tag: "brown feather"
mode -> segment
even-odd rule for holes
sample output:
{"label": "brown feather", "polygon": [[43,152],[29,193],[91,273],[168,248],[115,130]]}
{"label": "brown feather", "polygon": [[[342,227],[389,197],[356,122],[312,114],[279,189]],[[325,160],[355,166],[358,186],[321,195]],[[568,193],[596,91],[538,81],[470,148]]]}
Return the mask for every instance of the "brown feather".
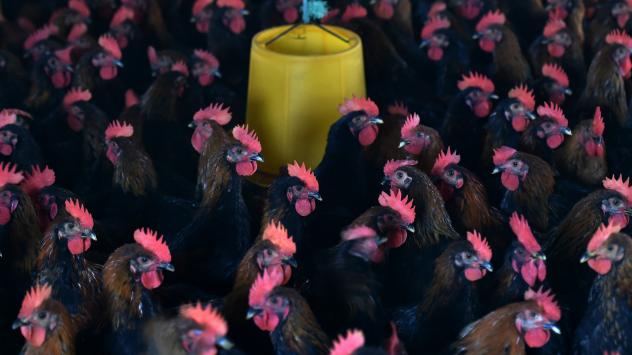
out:
{"label": "brown feather", "polygon": [[589,185],[596,185],[600,184],[607,174],[608,168],[605,156],[605,145],[604,147],[604,156],[589,156],[584,148],[583,140],[592,139],[592,120],[583,120],[574,127],[572,136],[567,137],[565,144],[559,149],[555,153],[556,166],[563,172],[576,179],[580,182]]}
{"label": "brown feather", "polygon": [[157,185],[157,176],[152,161],[139,142],[126,138],[115,138],[114,141],[116,141],[121,149],[121,154],[114,171],[113,180],[125,193],[131,193],[136,196],[144,196],[151,190],[155,189]]}
{"label": "brown feather", "polygon": [[14,260],[11,269],[20,273],[30,273],[36,265],[36,261],[40,242],[42,237],[38,225],[38,218],[34,207],[28,195],[21,192],[13,187],[8,187],[13,193],[17,193],[19,197],[18,207],[11,215],[11,220],[9,223],[9,239],[8,248],[11,255],[21,256]]}
{"label": "brown feather", "polygon": [[23,350],[25,355],[75,355],[75,340],[76,330],[66,309],[60,302],[52,299],[48,299],[41,305],[39,309],[51,312],[59,317],[57,325],[48,335],[44,343],[39,347],[33,347],[27,344]]}
{"label": "brown feather", "polygon": [[213,208],[230,182],[231,176],[231,168],[226,159],[226,153],[228,146],[232,141],[223,129],[217,129],[214,127],[213,134],[209,137],[199,158],[198,169],[197,186],[203,192],[202,201],[202,206],[209,208]]}
{"label": "brown feather", "polygon": [[529,167],[529,172],[518,190],[512,193],[516,203],[528,219],[532,227],[539,231],[546,231],[549,223],[549,200],[554,191],[555,179],[554,173],[551,167],[543,160],[536,156],[524,153],[518,153],[517,157],[525,162]]}

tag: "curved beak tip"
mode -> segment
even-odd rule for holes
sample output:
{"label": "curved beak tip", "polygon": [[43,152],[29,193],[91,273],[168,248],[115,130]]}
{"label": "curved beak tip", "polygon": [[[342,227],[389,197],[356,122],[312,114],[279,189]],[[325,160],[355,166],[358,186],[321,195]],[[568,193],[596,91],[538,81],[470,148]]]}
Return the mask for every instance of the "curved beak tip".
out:
{"label": "curved beak tip", "polygon": [[572,131],[568,128],[564,128],[563,131],[564,134],[570,136],[572,136]]}
{"label": "curved beak tip", "polygon": [[220,338],[216,342],[218,346],[226,350],[229,350],[233,348],[234,347],[234,343],[231,342],[231,341],[224,337]]}
{"label": "curved beak tip", "polygon": [[370,121],[371,123],[376,124],[383,124],[384,122],[381,118],[377,117],[373,117]]}
{"label": "curved beak tip", "polygon": [[588,253],[583,254],[580,260],[580,263],[585,263],[591,259],[592,259],[593,255],[592,254],[587,252]]}
{"label": "curved beak tip", "polygon": [[175,271],[175,267],[170,263],[162,263],[158,266],[161,268],[168,271],[173,272]]}
{"label": "curved beak tip", "polygon": [[501,172],[501,169],[499,167],[495,167],[492,171],[492,174],[496,174]]}
{"label": "curved beak tip", "polygon": [[263,163],[264,161],[263,156],[259,154],[254,154],[249,158],[253,161],[261,162]]}
{"label": "curved beak tip", "polygon": [[414,226],[409,224],[410,225],[403,225],[402,227],[406,230],[411,233],[414,233],[415,231],[415,230]]}
{"label": "curved beak tip", "polygon": [[493,268],[491,264],[492,263],[487,262],[483,262],[482,264],[481,262],[481,266],[487,270],[487,271],[492,272],[493,272]]}
{"label": "curved beak tip", "polygon": [[295,268],[298,267],[298,264],[295,258],[291,257],[284,259],[284,263],[290,266]]}
{"label": "curved beak tip", "polygon": [[408,144],[408,141],[404,140],[401,140],[398,146],[398,148],[402,148]]}
{"label": "curved beak tip", "polygon": [[16,319],[12,324],[12,329],[15,330],[21,327],[22,326],[28,324],[20,319]]}
{"label": "curved beak tip", "polygon": [[309,197],[319,201],[321,201],[323,200],[321,196],[318,192],[309,192],[308,195]]}
{"label": "curved beak tip", "polygon": [[255,317],[255,316],[261,312],[260,310],[251,308],[247,310],[246,319],[251,319]]}

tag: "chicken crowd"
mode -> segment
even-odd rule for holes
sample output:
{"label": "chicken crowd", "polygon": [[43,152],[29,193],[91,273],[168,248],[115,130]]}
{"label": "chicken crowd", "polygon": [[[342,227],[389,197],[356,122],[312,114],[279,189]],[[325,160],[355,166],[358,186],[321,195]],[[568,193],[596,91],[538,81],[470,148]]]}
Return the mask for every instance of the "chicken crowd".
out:
{"label": "chicken crowd", "polygon": [[250,40],[261,29],[300,22],[303,0],[3,0],[0,15],[0,341],[2,354],[191,354],[366,355],[441,354],[567,354],[632,355],[632,241],[628,224],[632,211],[632,116],[628,106],[632,97],[632,0],[330,0],[318,23],[348,28],[362,37],[367,97],[353,96],[340,103],[338,119],[331,125],[322,162],[313,168],[300,161],[287,162],[268,187],[251,181],[267,150],[245,120]]}

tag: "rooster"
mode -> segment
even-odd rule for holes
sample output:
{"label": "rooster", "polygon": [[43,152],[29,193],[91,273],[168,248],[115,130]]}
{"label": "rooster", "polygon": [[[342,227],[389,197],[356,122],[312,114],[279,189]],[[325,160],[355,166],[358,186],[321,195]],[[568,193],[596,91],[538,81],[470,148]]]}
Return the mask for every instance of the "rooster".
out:
{"label": "rooster", "polygon": [[577,354],[589,354],[616,351],[622,354],[632,351],[632,347],[627,340],[627,335],[632,328],[630,313],[632,309],[632,301],[627,280],[632,270],[632,263],[628,253],[632,245],[632,241],[629,235],[620,233],[621,226],[614,224],[602,224],[589,241],[586,252],[579,261],[587,262],[589,267],[598,274],[591,288],[586,311],[575,333],[575,343],[572,351]]}
{"label": "rooster", "polygon": [[548,343],[551,336],[550,332],[561,333],[556,323],[561,317],[561,311],[551,292],[540,290],[536,292],[530,290],[525,293],[525,301],[507,305],[492,312],[464,328],[458,341],[451,345],[450,354],[461,354],[466,353],[486,355],[505,353],[516,355],[525,355],[529,348],[537,349],[543,347]]}
{"label": "rooster", "polygon": [[195,151],[200,154],[203,152],[205,143],[214,132],[219,132],[216,134],[224,134],[217,131],[219,130],[223,130],[222,126],[224,126],[230,122],[232,118],[232,114],[229,107],[224,107],[223,104],[211,104],[207,107],[199,110],[193,115],[193,120],[188,126],[195,129],[191,137],[191,144]]}
{"label": "rooster", "polygon": [[471,73],[463,76],[462,80],[458,82],[459,93],[454,96],[446,113],[444,119],[441,134],[445,142],[462,153],[462,162],[465,167],[472,168],[478,166],[482,150],[482,137],[484,123],[483,119],[487,117],[490,113],[492,108],[491,99],[498,98],[494,93],[495,87],[493,82],[485,76],[472,71]]}
{"label": "rooster", "polygon": [[170,71],[175,63],[180,62],[186,62],[186,56],[178,51],[174,50],[164,50],[158,51],[152,46],[147,46],[147,56],[152,77],[155,77],[159,75]]}
{"label": "rooster", "polygon": [[[478,69],[485,71],[492,77],[497,85],[500,92],[505,92],[511,89],[515,85],[526,82],[531,78],[531,73],[529,65],[522,53],[516,36],[510,28],[505,24],[506,18],[504,14],[498,10],[486,13],[479,21],[476,26],[476,33],[473,38],[478,39],[478,43],[481,50],[486,53],[490,53],[492,57],[492,68],[488,69],[482,68]],[[477,63],[472,65],[477,68]]]}
{"label": "rooster", "polygon": [[21,352],[21,354],[29,355],[46,354],[62,354],[75,355],[75,340],[76,330],[68,312],[62,303],[52,297],[52,289],[50,285],[35,285],[25,296],[16,320],[13,324],[13,329],[19,329],[27,342]]}
{"label": "rooster", "polygon": [[604,39],[612,30],[621,30],[627,32],[632,28],[632,21],[629,21],[630,17],[630,8],[632,7],[629,1],[625,0],[619,0],[601,4],[596,7],[594,18],[588,23],[587,30],[586,46],[589,54],[594,56],[604,45]]}
{"label": "rooster", "polygon": [[550,164],[554,164],[554,151],[561,146],[564,141],[565,136],[571,136],[572,134],[569,128],[568,120],[560,107],[553,103],[546,103],[537,108],[538,117],[533,122],[522,134],[520,142],[520,147],[523,152],[538,156]]}
{"label": "rooster", "polygon": [[478,232],[467,232],[467,241],[456,241],[449,245],[446,249],[436,260],[434,275],[431,283],[422,301],[411,308],[401,310],[395,314],[396,323],[399,334],[406,344],[408,349],[413,353],[421,353],[426,352],[435,353],[445,347],[458,333],[465,326],[476,319],[478,315],[478,298],[474,282],[483,278],[488,271],[492,271],[491,263],[492,251],[484,238]]}
{"label": "rooster", "polygon": [[550,215],[549,200],[553,194],[555,185],[554,173],[550,166],[543,160],[535,156],[521,152],[506,146],[494,150],[493,162],[495,167],[493,173],[501,173],[501,183],[506,190],[501,205],[502,212],[509,215],[515,211],[524,215],[530,222],[536,231],[544,231],[548,229]]}
{"label": "rooster", "polygon": [[29,169],[32,165],[41,163],[42,159],[39,146],[29,130],[25,127],[18,124],[17,119],[17,114],[6,111],[0,113],[0,161],[15,163],[21,171]]}
{"label": "rooster", "polygon": [[134,233],[135,243],[122,245],[110,255],[103,268],[103,279],[105,304],[110,330],[109,339],[107,344],[112,353],[123,354],[137,354],[146,349],[142,336],[142,326],[146,320],[152,318],[157,312],[157,305],[152,300],[150,291],[159,287],[164,279],[163,270],[171,271],[175,270],[171,263],[171,253],[163,239],[158,233],[149,229],[137,229]]}
{"label": "rooster", "polygon": [[418,161],[417,167],[422,171],[428,174],[432,168],[434,162],[438,155],[443,149],[443,142],[438,132],[434,129],[421,124],[419,115],[415,113],[408,116],[404,124],[401,129],[401,139],[399,145],[406,153],[409,159]]}
{"label": "rooster", "polygon": [[249,309],[247,315],[248,319],[252,319],[259,329],[270,333],[270,339],[277,354],[326,354],[329,346],[329,340],[318,324],[315,317],[307,303],[299,293],[293,289],[279,286],[282,279],[282,274],[264,271],[255,281],[249,291]]}
{"label": "rooster", "polygon": [[541,68],[541,77],[535,80],[534,84],[537,101],[547,101],[552,102],[562,107],[568,96],[571,96],[573,92],[570,88],[570,81],[565,71],[559,65],[552,63],[546,63]]}

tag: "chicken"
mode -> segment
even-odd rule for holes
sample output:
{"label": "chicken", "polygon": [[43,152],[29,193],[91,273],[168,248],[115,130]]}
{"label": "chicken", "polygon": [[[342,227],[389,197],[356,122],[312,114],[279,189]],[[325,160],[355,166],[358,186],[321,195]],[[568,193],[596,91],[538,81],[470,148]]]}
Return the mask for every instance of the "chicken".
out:
{"label": "chicken", "polygon": [[42,159],[39,147],[36,141],[28,129],[17,123],[17,113],[0,112],[0,161],[15,163],[21,171],[29,169],[32,165],[41,163]]}
{"label": "chicken", "polygon": [[612,351],[616,351],[622,354],[632,351],[632,347],[627,341],[627,335],[632,328],[630,320],[630,313],[632,309],[632,300],[630,296],[628,279],[632,268],[631,259],[628,254],[632,244],[632,240],[629,235],[620,233],[621,226],[614,224],[603,225],[603,223],[589,241],[586,251],[580,262],[587,262],[589,267],[598,274],[592,285],[588,301],[587,309],[576,331],[573,351],[577,354],[591,354]]}
{"label": "chicken", "polygon": [[142,326],[146,320],[151,318],[158,313],[157,305],[152,300],[150,291],[159,287],[164,279],[163,270],[171,271],[175,270],[171,263],[171,254],[169,249],[161,236],[156,232],[146,228],[134,231],[134,239],[136,243],[122,245],[110,255],[103,268],[103,281],[106,312],[110,331],[106,343],[111,353],[124,354],[137,354],[146,349],[142,336]]}
{"label": "chicken", "polygon": [[[399,206],[400,213],[406,223],[399,228],[407,228],[411,233],[411,238],[407,238],[406,230],[397,230],[385,235],[389,238],[388,247],[396,248],[389,251],[386,263],[388,277],[385,281],[385,304],[399,306],[420,302],[427,287],[432,278],[435,259],[440,255],[451,241],[458,239],[458,234],[454,229],[439,192],[427,175],[411,166],[411,162],[399,162],[385,169],[387,174],[385,177],[390,184],[391,189],[402,192],[391,192],[391,198],[382,198],[381,204],[394,207]],[[413,210],[410,202],[401,195],[405,193],[417,204]],[[384,232],[376,228],[379,233]]]}
{"label": "chicken", "polygon": [[268,28],[288,24],[292,24],[299,21],[302,1],[298,0],[268,0],[261,5],[260,14],[262,28]]}
{"label": "chicken", "polygon": [[474,283],[484,277],[487,271],[493,271],[490,262],[492,255],[492,251],[484,238],[477,232],[467,232],[467,241],[456,241],[449,245],[446,249],[436,260],[434,275],[431,283],[422,301],[410,308],[399,310],[394,316],[398,331],[410,352],[415,353],[435,353],[441,350],[452,341],[463,327],[475,320],[479,314],[477,294]]}
{"label": "chicken", "polygon": [[630,17],[630,4],[625,0],[620,0],[607,3],[601,4],[597,8],[593,19],[588,23],[587,30],[586,46],[590,55],[593,56],[605,45],[604,40],[608,33],[614,30],[621,30],[627,33],[632,27],[632,22],[629,21]]}
{"label": "chicken", "polygon": [[407,117],[405,122],[401,129],[401,139],[399,145],[405,151],[408,158],[418,161],[417,167],[426,174],[430,173],[435,160],[439,154],[443,149],[443,142],[438,132],[434,129],[421,124],[419,115],[413,113]]}
{"label": "chicken", "polygon": [[71,84],[72,78],[71,70],[68,64],[64,63],[58,52],[44,52],[41,56],[34,64],[31,71],[31,86],[29,94],[25,102],[26,107],[36,115],[47,112],[59,103],[62,99],[64,95],[63,90]]}
{"label": "chicken", "polygon": [[178,51],[172,50],[164,50],[158,51],[152,46],[147,46],[147,57],[148,59],[152,77],[155,77],[161,74],[171,71],[172,66],[176,63],[181,61],[186,63],[186,56]]}
{"label": "chicken", "polygon": [[560,106],[562,106],[566,100],[567,96],[571,96],[573,92],[570,88],[570,81],[565,71],[559,65],[552,63],[546,63],[541,68],[541,77],[535,80],[534,84],[537,101],[547,101],[552,102]]}
{"label": "chicken", "polygon": [[502,235],[502,214],[496,209],[491,207],[487,195],[486,188],[476,176],[471,171],[458,165],[460,161],[460,156],[448,147],[447,151],[439,153],[430,174],[443,198],[453,226],[460,234],[464,234],[467,230],[477,230],[487,235],[493,250],[503,250],[507,244]]}
{"label": "chicken", "polygon": [[516,85],[526,82],[531,78],[531,71],[528,63],[522,54],[517,38],[511,29],[505,24],[506,18],[504,14],[498,10],[486,13],[479,21],[476,26],[476,33],[474,38],[478,39],[478,43],[481,50],[486,53],[490,53],[493,59],[489,69],[482,67],[476,63],[471,64],[476,68],[485,72],[492,77],[500,92],[506,92]]}
{"label": "chicken", "polygon": [[191,145],[197,153],[202,154],[206,142],[213,133],[219,130],[223,130],[222,126],[228,125],[232,118],[232,114],[230,111],[230,107],[226,107],[222,104],[213,103],[206,107],[197,111],[193,117],[193,121],[188,125],[195,130],[194,131],[191,137]]}
{"label": "chicken", "polygon": [[234,346],[225,336],[228,330],[228,326],[218,311],[209,305],[206,306],[198,302],[194,304],[181,305],[178,316],[171,319],[154,319],[148,322],[144,329],[144,336],[148,341],[147,353],[159,355],[175,355],[194,354],[199,355],[213,353],[225,354],[222,349],[229,350]]}
{"label": "chicken", "polygon": [[514,355],[525,355],[529,348],[535,349],[543,347],[548,343],[551,336],[550,332],[561,333],[556,323],[561,317],[561,312],[550,291],[540,290],[536,292],[530,290],[525,293],[525,302],[513,303],[496,310],[464,328],[458,341],[451,345],[450,354],[474,354],[489,355],[503,353],[508,353]]}
{"label": "chicken", "polygon": [[553,194],[555,185],[554,173],[550,166],[543,160],[535,156],[521,152],[509,147],[504,146],[495,150],[493,158],[494,167],[494,173],[501,173],[501,183],[506,190],[501,205],[501,210],[506,214],[510,214],[516,211],[525,216],[535,230],[541,232],[546,231],[549,225],[550,210],[549,200]]}
{"label": "chicken", "polygon": [[444,118],[441,133],[444,142],[448,144],[461,153],[463,166],[472,169],[478,166],[483,144],[481,137],[484,125],[483,119],[489,115],[492,108],[491,99],[498,98],[494,93],[495,87],[493,82],[485,76],[472,71],[458,82],[459,93],[454,96]]}
{"label": "chicken", "polygon": [[265,271],[254,282],[249,293],[249,309],[247,315],[248,319],[252,319],[259,329],[270,333],[270,339],[277,354],[287,354],[291,353],[302,354],[326,354],[329,346],[329,340],[318,324],[308,304],[298,292],[293,289],[279,286],[283,275],[277,272],[269,273]]}
{"label": "chicken", "polygon": [[538,117],[526,129],[522,134],[520,141],[520,148],[523,152],[537,156],[544,160],[550,164],[554,164],[554,151],[562,145],[566,136],[571,136],[572,134],[569,128],[568,120],[560,107],[553,103],[546,103],[537,108]]}
{"label": "chicken", "polygon": [[[346,333],[338,337],[333,343],[330,354],[333,355],[358,355],[362,354],[381,355],[388,354],[384,350],[377,348],[365,346],[365,337],[362,331],[355,329],[357,330],[350,330]],[[381,0],[384,2],[388,2],[388,0]]]}
{"label": "chicken", "polygon": [[595,110],[593,118],[580,121],[574,128],[574,133],[560,149],[556,151],[555,158],[558,169],[568,177],[582,184],[590,186],[598,185],[606,176],[608,169],[606,158],[605,142],[603,137],[605,126],[599,105]]}
{"label": "chicken", "polygon": [[66,38],[72,27],[77,24],[90,22],[91,12],[90,8],[84,0],[69,0],[66,8],[59,8],[52,13],[49,20],[49,23],[57,28],[56,34],[63,38]]}
{"label": "chicken", "polygon": [[16,320],[13,324],[13,329],[19,329],[27,342],[21,352],[26,355],[49,354],[59,355],[64,354],[75,355],[75,340],[76,330],[68,312],[65,308],[62,303],[52,297],[52,289],[50,285],[35,285],[25,296]]}
{"label": "chicken", "polygon": [[93,231],[94,223],[92,216],[78,200],[66,200],[65,205],[66,216],[58,218],[56,224],[52,225],[43,237],[42,244],[38,257],[36,283],[50,285],[53,290],[53,297],[60,300],[72,318],[76,330],[80,330],[95,322],[99,307],[100,285],[100,268],[86,259],[84,253],[90,248],[91,242],[96,240],[96,236]]}

